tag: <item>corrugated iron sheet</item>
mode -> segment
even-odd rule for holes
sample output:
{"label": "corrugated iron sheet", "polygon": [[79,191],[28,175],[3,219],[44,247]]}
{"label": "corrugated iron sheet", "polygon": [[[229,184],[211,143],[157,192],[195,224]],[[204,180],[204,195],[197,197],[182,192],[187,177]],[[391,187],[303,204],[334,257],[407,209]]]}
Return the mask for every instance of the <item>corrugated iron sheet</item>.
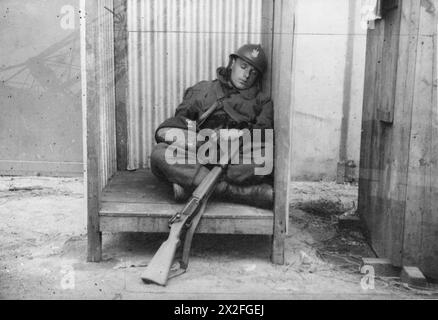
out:
{"label": "corrugated iron sheet", "polygon": [[105,187],[108,181],[117,170],[116,147],[115,105],[114,61],[114,45],[113,22],[113,16],[111,12],[106,9],[113,10],[113,0],[98,0],[98,20],[95,22],[98,23],[98,44],[99,63],[97,67],[98,78],[105,81],[98,81],[98,97],[100,122],[99,120],[101,134],[100,135],[100,176],[102,188]]}
{"label": "corrugated iron sheet", "polygon": [[166,118],[171,116],[182,99],[184,90],[199,81],[215,78],[216,68],[228,64],[228,55],[246,42],[261,43],[261,20],[262,0],[128,0],[128,14],[129,94],[127,113],[128,125],[128,169],[135,169],[149,167],[149,158],[154,142],[153,136],[156,128]]}

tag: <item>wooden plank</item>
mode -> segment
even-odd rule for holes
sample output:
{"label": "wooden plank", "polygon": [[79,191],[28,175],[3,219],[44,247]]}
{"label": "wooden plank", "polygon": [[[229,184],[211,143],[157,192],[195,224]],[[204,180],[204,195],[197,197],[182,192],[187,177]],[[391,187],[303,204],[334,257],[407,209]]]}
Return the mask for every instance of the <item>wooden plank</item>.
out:
{"label": "wooden plank", "polygon": [[[222,218],[218,219],[205,216],[200,222],[196,232],[198,233],[219,234],[239,234],[262,235],[272,235],[273,223],[273,219],[259,219],[255,220],[241,219],[234,219]],[[160,233],[165,233],[169,232],[168,222],[168,218],[156,217],[111,217],[101,216],[101,230],[104,232],[137,232]]]}
{"label": "wooden plank", "polygon": [[84,181],[87,213],[87,236],[88,241],[87,260],[91,262],[97,262],[101,260],[101,233],[99,227],[99,204],[101,187],[99,174],[100,170],[99,165],[100,154],[99,141],[100,133],[98,101],[97,97],[99,80],[97,74],[97,67],[98,51],[97,44],[98,40],[97,5],[97,1],[88,0],[81,3],[82,20],[81,29],[82,78],[83,84],[83,91],[85,94],[83,101],[84,162],[86,164]]}
{"label": "wooden plank", "polygon": [[436,27],[435,12],[429,12],[428,7],[421,3],[419,7],[420,11],[414,17],[419,20],[417,47],[417,54],[415,62],[415,70],[413,92],[413,103],[409,158],[409,166],[407,190],[405,218],[403,253],[403,265],[423,266],[424,256],[432,256],[436,254],[436,249],[431,252],[425,252],[424,243],[431,241],[435,243],[438,239],[435,234],[435,239],[423,238],[424,227],[438,220],[433,218],[431,198],[437,195],[431,191],[431,180],[438,177],[431,177],[432,153],[432,123],[433,109],[437,106],[433,105],[434,59],[434,43],[433,34]]}
{"label": "wooden plank", "polygon": [[[127,217],[137,216],[144,217],[161,217],[168,218],[173,215],[178,211],[182,209],[183,204],[161,203],[137,203],[115,202],[103,202],[100,211],[100,216]],[[245,205],[235,204],[214,201],[209,204],[204,216],[206,217],[218,219],[224,218],[229,219],[247,219],[256,220],[263,219],[272,220],[273,216],[273,211],[250,207]]]}
{"label": "wooden plank", "polygon": [[387,187],[388,198],[392,200],[392,206],[389,212],[389,220],[385,225],[385,230],[381,232],[388,234],[385,250],[387,254],[386,257],[390,258],[393,264],[397,266],[402,266],[403,236],[405,225],[404,219],[406,208],[407,185],[409,161],[409,144],[412,121],[411,115],[412,111],[413,91],[415,79],[415,69],[417,53],[418,28],[419,24],[418,15],[420,7],[419,1],[409,1],[400,3],[401,17],[399,51],[398,60],[393,132],[392,133],[391,156],[388,162],[392,164],[390,182],[388,189]]}
{"label": "wooden plank", "polygon": [[170,203],[175,203],[175,201],[172,197],[171,191],[165,194],[157,195],[152,196],[148,194],[133,193],[129,193],[107,192],[103,193],[101,198],[101,202],[114,202],[137,203],[161,203],[165,204]]}
{"label": "wooden plank", "polygon": [[[423,229],[422,233],[423,237],[423,253],[424,251],[422,269],[426,276],[432,277],[434,279],[438,279],[438,237],[437,233],[438,227],[438,101],[437,97],[438,77],[437,69],[438,65],[437,31],[436,27],[433,33],[433,41],[434,45],[433,52],[433,58],[434,62],[433,67],[433,90],[431,114],[430,118],[431,124],[431,134],[430,147],[431,151],[430,171],[431,183],[430,187],[431,199],[431,208],[423,215]],[[436,10],[434,13],[435,26],[437,25],[438,16]],[[433,0],[432,3],[434,8],[438,8],[438,0]]]}
{"label": "wooden plank", "polygon": [[371,148],[372,136],[372,121],[373,109],[375,98],[375,85],[376,67],[377,43],[378,37],[375,36],[377,29],[369,29],[367,33],[366,46],[365,71],[364,89],[362,113],[361,141],[360,150],[359,184],[358,201],[358,213],[365,221],[367,229],[372,233],[372,224],[373,213],[370,209],[371,205],[370,191],[371,175],[371,162],[370,158],[372,150]]}
{"label": "wooden plank", "polygon": [[391,10],[385,15],[384,24],[384,41],[382,51],[382,60],[380,64],[382,69],[382,75],[381,98],[377,112],[377,118],[381,121],[388,123],[393,123],[393,118],[395,99],[395,95],[397,71],[398,53],[399,48],[400,30],[401,10]]}
{"label": "wooden plank", "polygon": [[401,2],[398,10],[401,10],[399,52],[398,56],[395,100],[394,117],[394,124],[391,129],[391,138],[388,142],[387,146],[390,151],[389,157],[385,161],[389,176],[387,183],[382,188],[387,202],[384,213],[387,218],[384,224],[384,228],[380,230],[384,237],[384,249],[385,257],[390,258],[393,264],[397,266],[402,266],[403,233],[404,229],[404,215],[406,208],[407,177],[408,173],[410,128],[412,119],[406,115],[411,115],[412,111],[412,106],[416,52],[416,44],[418,32],[418,19],[416,19],[419,9],[419,2],[413,1]]}
{"label": "wooden plank", "polygon": [[117,164],[117,168],[119,171],[126,170],[127,166],[127,113],[126,108],[128,101],[128,39],[127,16],[127,0],[113,0],[115,17],[114,18],[114,52],[115,74],[115,86],[116,140]]}
{"label": "wooden plank", "polygon": [[[392,162],[393,150],[391,147],[393,142],[393,138],[398,129],[393,126],[388,126],[393,123],[395,89],[396,85],[398,53],[398,48],[400,33],[401,22],[399,18],[401,15],[401,10],[397,10],[387,15],[381,24],[381,37],[379,41],[379,52],[377,60],[378,66],[378,74],[376,88],[377,93],[375,107],[375,111],[373,123],[373,145],[372,166],[374,169],[373,178],[376,182],[372,186],[372,197],[374,217],[374,222],[373,229],[375,240],[373,244],[380,257],[391,257],[393,250],[392,244],[397,242],[394,238],[393,230],[397,229],[398,225],[394,224],[393,209],[399,207],[404,207],[404,202],[395,200],[392,195],[388,192],[391,188],[391,177],[398,169],[392,167],[393,161]],[[384,109],[385,114],[382,114],[382,105]]]}
{"label": "wooden plank", "polygon": [[408,266],[403,267],[400,277],[401,281],[401,282],[417,288],[421,288],[425,289],[429,288],[429,285],[427,280],[421,271],[421,270],[416,267]]}
{"label": "wooden plank", "polygon": [[385,179],[384,173],[382,169],[382,162],[385,151],[385,139],[382,135],[383,131],[382,123],[377,120],[377,109],[382,97],[382,89],[383,84],[382,73],[383,49],[385,30],[385,20],[378,20],[375,25],[376,47],[376,54],[374,64],[376,64],[374,83],[374,102],[372,106],[371,129],[371,137],[370,168],[371,170],[369,190],[371,198],[370,209],[372,213],[372,234],[373,244],[375,248],[382,248],[382,256],[386,256],[385,248],[386,242],[384,230],[387,221],[387,217],[384,211],[384,200],[381,192]]}
{"label": "wooden plank", "polygon": [[382,246],[380,235],[376,227],[380,225],[378,221],[381,217],[378,212],[378,207],[377,188],[379,181],[379,169],[375,159],[378,157],[378,139],[376,121],[376,107],[380,95],[379,84],[380,74],[381,68],[378,62],[381,61],[384,21],[377,21],[374,29],[369,29],[367,35],[366,62],[365,71],[364,94],[362,121],[361,148],[360,157],[359,197],[358,204],[359,213],[363,218],[365,222],[374,248],[379,251]]}
{"label": "wooden plank", "polygon": [[294,104],[293,83],[292,79],[293,75],[294,28],[295,26],[295,0],[278,0],[274,2],[274,30],[272,60],[273,61],[272,70],[273,77],[272,82],[272,99],[274,103],[275,147],[275,178],[274,229],[272,249],[272,261],[277,264],[284,264],[284,242],[288,227],[290,181],[291,175],[290,168],[291,158],[292,112]]}
{"label": "wooden plank", "polygon": [[262,0],[262,34],[261,43],[263,47],[267,57],[268,61],[268,68],[264,76],[263,85],[263,91],[272,97],[272,55],[273,45],[274,11],[274,0]]}

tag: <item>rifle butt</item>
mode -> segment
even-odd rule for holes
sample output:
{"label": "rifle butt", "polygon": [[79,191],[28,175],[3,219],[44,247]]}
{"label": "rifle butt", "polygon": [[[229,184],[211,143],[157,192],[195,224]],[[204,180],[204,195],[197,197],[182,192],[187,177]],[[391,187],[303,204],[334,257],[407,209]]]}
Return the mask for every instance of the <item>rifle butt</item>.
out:
{"label": "rifle butt", "polygon": [[153,257],[146,268],[141,277],[145,283],[153,283],[164,286],[166,285],[169,275],[174,259],[175,255],[180,243],[180,239],[170,238],[163,243]]}

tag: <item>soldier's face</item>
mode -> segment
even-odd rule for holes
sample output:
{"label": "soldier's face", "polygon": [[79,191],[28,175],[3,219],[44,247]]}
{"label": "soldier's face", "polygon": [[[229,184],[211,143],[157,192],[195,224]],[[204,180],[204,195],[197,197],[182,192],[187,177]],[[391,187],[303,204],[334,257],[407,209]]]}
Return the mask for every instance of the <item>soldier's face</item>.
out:
{"label": "soldier's face", "polygon": [[252,65],[241,59],[237,58],[238,59],[234,59],[231,68],[231,81],[236,88],[240,90],[244,90],[252,87],[259,75],[259,72]]}

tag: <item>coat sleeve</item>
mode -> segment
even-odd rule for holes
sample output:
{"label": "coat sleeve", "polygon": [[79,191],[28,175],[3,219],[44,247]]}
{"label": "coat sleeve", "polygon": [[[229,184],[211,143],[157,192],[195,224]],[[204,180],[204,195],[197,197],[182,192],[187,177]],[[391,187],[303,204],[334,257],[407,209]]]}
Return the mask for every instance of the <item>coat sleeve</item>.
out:
{"label": "coat sleeve", "polygon": [[192,87],[188,88],[185,92],[183,100],[181,104],[177,108],[175,114],[176,118],[181,116],[189,119],[194,121],[198,119],[202,112],[202,98],[208,86],[208,81],[202,81]]}
{"label": "coat sleeve", "polygon": [[260,112],[257,116],[255,122],[252,127],[254,129],[273,129],[274,125],[273,120],[273,104],[271,100],[270,99],[266,99],[261,102],[261,105]]}
{"label": "coat sleeve", "polygon": [[191,120],[196,121],[200,115],[202,111],[202,97],[204,93],[205,89],[208,85],[208,81],[202,81],[194,86],[189,88],[185,91],[184,97],[182,102],[177,108],[174,117],[169,118],[159,125],[155,132],[155,138],[158,143],[163,141],[162,133],[161,129],[168,128],[178,128],[187,130],[187,120]]}

